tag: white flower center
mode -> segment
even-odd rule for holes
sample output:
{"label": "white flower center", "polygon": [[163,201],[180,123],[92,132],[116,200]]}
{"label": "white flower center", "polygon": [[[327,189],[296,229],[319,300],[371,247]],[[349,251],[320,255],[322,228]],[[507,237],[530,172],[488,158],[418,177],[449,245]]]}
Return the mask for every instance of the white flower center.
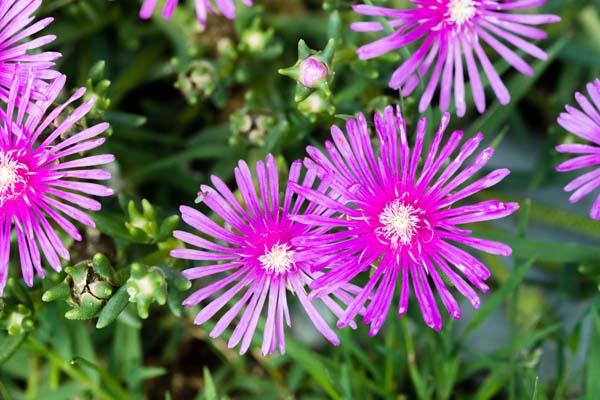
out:
{"label": "white flower center", "polygon": [[270,250],[265,249],[265,253],[261,256],[258,259],[265,271],[272,273],[279,274],[287,272],[294,266],[294,251],[290,250],[290,246],[286,244],[274,244]]}
{"label": "white flower center", "polygon": [[25,184],[26,182],[24,177],[28,172],[27,166],[12,158],[12,152],[5,152],[0,149],[0,206],[6,201],[14,198],[20,194],[16,192],[19,184]]}
{"label": "white flower center", "polygon": [[448,7],[449,16],[449,20],[459,26],[463,24],[473,17],[476,13],[477,9],[474,3],[474,0],[450,0]]}
{"label": "white flower center", "polygon": [[421,210],[416,208],[397,199],[395,201],[388,203],[379,216],[379,221],[382,225],[375,231],[380,235],[391,243],[392,248],[396,248],[402,245],[406,245],[410,244],[416,233],[421,221],[419,214],[423,214]]}

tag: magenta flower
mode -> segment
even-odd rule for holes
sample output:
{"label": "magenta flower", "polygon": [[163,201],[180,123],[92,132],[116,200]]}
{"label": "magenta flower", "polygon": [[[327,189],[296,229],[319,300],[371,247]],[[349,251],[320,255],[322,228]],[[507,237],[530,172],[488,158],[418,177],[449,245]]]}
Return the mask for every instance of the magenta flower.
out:
{"label": "magenta flower", "polygon": [[31,50],[36,50],[54,40],[55,35],[47,35],[28,41],[24,40],[41,31],[53,21],[51,17],[32,23],[34,19],[33,14],[40,6],[43,0],[7,0],[0,2],[0,100],[8,102],[8,94],[17,66],[21,64],[21,71],[32,70],[35,78],[32,98],[37,99],[43,99],[43,94],[47,89],[49,81],[58,77],[59,73],[53,70],[54,61],[62,55],[56,52],[43,52],[35,54],[30,54]]}
{"label": "magenta flower", "polygon": [[299,63],[298,81],[307,88],[317,88],[327,81],[329,73],[327,65],[316,57],[312,56]]}
{"label": "magenta flower", "polygon": [[[214,188],[203,185],[199,195],[202,202],[227,224],[225,228],[214,222],[201,212],[186,206],[180,208],[185,222],[200,232],[204,236],[178,231],[174,234],[177,239],[200,249],[178,249],[171,253],[173,257],[197,261],[210,261],[211,265],[193,267],[183,272],[184,277],[192,280],[221,275],[211,283],[196,291],[183,302],[185,306],[194,306],[214,295],[214,298],[196,315],[195,324],[202,324],[211,318],[236,296],[234,304],[221,315],[209,336],[219,337],[238,315],[243,313],[228,342],[230,349],[241,343],[241,355],[248,350],[266,301],[267,312],[262,345],[262,354],[273,353],[278,346],[280,353],[285,353],[284,324],[291,325],[287,299],[287,291],[295,295],[318,331],[328,340],[336,346],[339,342],[337,335],[327,324],[309,299],[304,287],[320,274],[311,272],[312,261],[315,257],[311,250],[294,245],[292,239],[306,233],[309,227],[291,220],[290,216],[302,212],[307,214],[321,211],[317,205],[307,203],[303,197],[294,195],[287,188],[281,204],[279,193],[279,179],[275,159],[269,155],[266,160],[257,162],[256,171],[259,193],[255,189],[252,175],[246,163],[241,160],[235,171],[235,177],[244,206],[239,202],[233,192],[217,177],[211,177]],[[352,286],[340,284],[333,294],[347,305],[351,300]],[[326,295],[320,299],[338,318],[342,316],[342,309],[334,299]],[[289,183],[300,182],[301,162],[297,161],[292,165],[289,175]],[[303,179],[303,185],[310,186],[315,179],[314,173],[308,172]],[[321,192],[325,187],[320,187],[316,192]]]}
{"label": "magenta flower", "polygon": [[[386,319],[398,279],[400,283],[399,316],[407,312],[411,285],[426,324],[435,329],[441,329],[442,320],[431,286],[431,282],[452,318],[458,319],[462,315],[459,306],[446,284],[450,283],[477,308],[481,301],[471,285],[484,292],[488,290],[485,280],[491,275],[484,264],[457,245],[469,247],[493,254],[508,256],[512,250],[504,244],[473,237],[471,231],[459,226],[509,216],[518,209],[518,204],[489,200],[470,204],[456,205],[462,200],[496,184],[509,174],[508,169],[499,169],[463,185],[483,168],[493,155],[493,148],[487,148],[473,158],[469,166],[462,166],[475,151],[483,139],[483,134],[478,134],[464,143],[453,158],[464,133],[456,130],[442,146],[442,138],[450,117],[445,114],[429,148],[423,151],[427,120],[422,118],[417,125],[414,148],[409,147],[405,124],[400,112],[388,106],[383,115],[376,115],[374,121],[377,134],[378,152],[372,147],[367,122],[362,114],[347,122],[345,135],[337,126],[332,127],[332,140],[325,143],[326,154],[311,146],[304,164],[331,186],[330,192],[323,193],[299,184],[291,183],[293,190],[312,201],[330,209],[330,215],[297,215],[293,220],[317,227],[327,227],[329,232],[312,232],[296,239],[297,244],[311,248],[317,257],[314,268],[326,271],[311,284],[311,297],[319,297],[363,274],[368,279],[365,286],[348,307],[338,323],[339,328],[345,326],[364,308],[364,322],[370,325],[370,335],[376,335]],[[421,157],[425,160],[419,168]]]}
{"label": "magenta flower", "polygon": [[[591,142],[590,144],[563,144],[556,147],[557,152],[576,154],[577,156],[556,166],[557,171],[562,172],[594,167],[592,171],[586,173],[570,182],[564,189],[569,192],[574,191],[569,200],[574,203],[593,191],[600,186],[600,147],[600,78],[594,82],[587,84],[587,91],[591,102],[581,93],[576,93],[575,98],[582,110],[566,105],[566,112],[561,113],[557,121],[563,128],[584,140]],[[590,217],[600,221],[600,195],[595,201],[590,211]]]}
{"label": "magenta flower", "polygon": [[[236,9],[235,0],[195,0],[196,14],[198,20],[203,29],[206,25],[207,16],[208,12],[216,12],[217,10],[228,19],[234,19],[236,14]],[[145,19],[151,18],[157,3],[157,0],[144,0],[140,13],[140,18]],[[166,0],[162,15],[166,19],[170,19],[180,0]],[[252,6],[252,0],[241,0],[245,5]]]}
{"label": "magenta flower", "polygon": [[[102,169],[88,168],[112,162],[114,158],[111,154],[79,158],[79,153],[99,147],[106,139],[97,137],[108,128],[108,124],[102,123],[65,137],[92,108],[94,100],[88,100],[68,114],[63,111],[86,93],[84,88],[77,90],[67,102],[49,110],[65,84],[65,77],[61,75],[53,81],[44,94],[46,100],[34,102],[37,112],[28,116],[26,111],[34,83],[32,73],[22,74],[18,71],[11,88],[7,107],[0,111],[0,294],[3,290],[8,276],[11,232],[15,231],[22,274],[27,285],[33,285],[34,272],[43,279],[42,254],[52,268],[58,271],[61,267],[60,258],[69,260],[69,253],[56,232],[58,227],[74,240],[82,240],[78,230],[69,219],[94,228],[94,222],[84,210],[98,211],[102,205],[86,195],[107,196],[112,194],[112,189],[87,181],[110,179],[110,174]],[[22,82],[18,75],[25,76]]]}
{"label": "magenta flower", "polygon": [[[465,70],[470,83],[475,106],[480,113],[485,112],[486,102],[480,71],[481,67],[501,105],[510,102],[510,94],[482,46],[481,42],[496,52],[518,71],[532,76],[533,70],[509,45],[543,61],[547,57],[546,53],[530,41],[546,39],[547,33],[533,26],[561,21],[557,15],[515,14],[506,11],[529,9],[543,5],[546,0],[517,0],[513,1],[491,0],[412,0],[415,5],[414,9],[398,10],[366,5],[356,5],[353,10],[360,14],[387,18],[389,26],[396,32],[358,49],[360,59],[370,59],[414,43],[420,43],[418,49],[393,73],[389,86],[400,91],[403,96],[411,95],[422,80],[426,85],[418,108],[423,113],[429,106],[439,85],[439,102],[442,112],[449,109],[453,90],[457,116],[463,116],[466,111],[465,88]],[[352,30],[363,32],[384,30],[380,22],[360,22],[352,24]]]}

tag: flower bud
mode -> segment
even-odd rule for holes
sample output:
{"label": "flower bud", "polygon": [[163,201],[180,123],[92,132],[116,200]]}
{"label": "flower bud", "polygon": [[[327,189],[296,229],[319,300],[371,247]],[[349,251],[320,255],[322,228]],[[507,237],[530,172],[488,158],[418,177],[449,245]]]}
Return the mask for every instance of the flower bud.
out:
{"label": "flower bud", "polygon": [[287,76],[297,81],[296,89],[294,99],[300,112],[312,118],[321,113],[327,113],[331,114],[335,113],[330,85],[334,74],[331,67],[335,49],[335,42],[332,38],[323,50],[316,50],[310,49],[304,41],[300,40],[298,44],[298,61],[291,67],[279,70],[280,74]]}
{"label": "flower bud", "polygon": [[66,301],[71,308],[65,313],[65,317],[70,320],[87,320],[95,317],[113,293],[114,271],[110,262],[104,254],[96,254],[91,261],[83,261],[73,266],[65,267],[66,277],[43,293],[42,298],[43,302]]}
{"label": "flower bud", "polygon": [[6,328],[9,335],[14,336],[19,336],[27,332],[31,331],[34,325],[34,322],[31,316],[31,312],[28,308],[21,304],[19,304],[7,314],[6,324]]}
{"label": "flower bud", "polygon": [[136,263],[131,265],[131,275],[126,284],[129,301],[137,304],[138,315],[144,319],[148,317],[150,305],[155,302],[161,305],[165,305],[167,298],[167,281],[161,269],[157,267],[147,267]]}
{"label": "flower bud", "polygon": [[307,88],[317,88],[327,81],[329,71],[326,64],[315,57],[311,56],[300,63],[298,81]]}

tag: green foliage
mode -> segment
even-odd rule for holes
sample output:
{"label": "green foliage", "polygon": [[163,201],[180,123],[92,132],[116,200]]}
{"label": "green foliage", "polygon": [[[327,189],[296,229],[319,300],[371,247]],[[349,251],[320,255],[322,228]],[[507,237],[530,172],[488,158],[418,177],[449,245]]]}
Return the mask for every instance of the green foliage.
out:
{"label": "green foliage", "polygon": [[[481,200],[493,198],[520,202],[521,215],[505,223],[473,226],[475,235],[508,243],[514,250],[510,260],[479,254],[492,271],[490,294],[483,295],[478,311],[462,300],[462,320],[445,319],[442,332],[433,332],[422,322],[416,302],[410,304],[409,316],[398,318],[393,310],[379,335],[370,338],[365,326],[340,331],[341,346],[331,347],[314,334],[310,322],[292,307],[292,327],[286,331],[287,355],[263,358],[259,350],[260,333],[247,356],[240,356],[226,345],[230,331],[215,339],[209,337],[214,321],[198,327],[191,322],[198,309],[184,310],[180,304],[192,286],[179,272],[193,265],[170,257],[172,249],[183,246],[171,234],[179,225],[178,204],[192,204],[200,186],[214,174],[229,182],[239,158],[251,163],[273,152],[281,171],[303,155],[307,144],[321,146],[332,123],[340,125],[359,112],[370,114],[390,104],[400,104],[411,129],[416,123],[419,88],[414,96],[402,99],[386,87],[390,74],[411,51],[391,53],[371,61],[358,60],[355,49],[378,35],[352,33],[347,26],[357,19],[346,0],[255,0],[255,7],[239,7],[235,22],[211,15],[205,32],[200,33],[191,2],[181,2],[172,19],[138,20],[140,1],[45,0],[39,17],[53,16],[55,20],[48,30],[58,38],[49,48],[64,53],[57,66],[67,76],[69,89],[84,86],[99,100],[83,125],[105,120],[111,124],[111,134],[101,152],[116,154],[111,185],[119,195],[103,201],[103,211],[92,214],[97,228],[84,230],[81,244],[65,239],[72,257],[59,274],[46,270],[48,277],[27,289],[20,278],[18,259],[11,260],[11,274],[0,307],[0,399],[285,399],[531,399],[600,398],[600,295],[600,224],[586,217],[590,204],[570,205],[561,189],[571,176],[557,176],[553,167],[563,159],[552,150],[556,144],[573,140],[554,122],[566,103],[573,103],[573,93],[600,74],[600,2],[596,0],[550,0],[544,11],[561,15],[563,22],[547,28],[549,39],[538,44],[548,52],[548,60],[533,62],[534,76],[521,76],[499,58],[491,59],[513,95],[508,107],[492,102],[483,116],[471,111],[464,119],[453,118],[451,128],[463,130],[468,138],[480,130],[497,150],[494,166],[510,167],[512,175],[492,193],[481,194]],[[310,89],[298,82],[300,63],[315,56],[327,66],[327,77]],[[372,0],[373,5],[405,7],[408,0]],[[434,109],[427,112],[432,133],[440,114]]]}

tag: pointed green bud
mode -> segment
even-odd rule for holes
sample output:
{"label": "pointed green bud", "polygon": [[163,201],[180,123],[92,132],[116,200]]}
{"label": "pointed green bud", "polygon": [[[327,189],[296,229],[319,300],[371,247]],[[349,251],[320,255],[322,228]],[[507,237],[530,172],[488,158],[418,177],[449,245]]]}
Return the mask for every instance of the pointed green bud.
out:
{"label": "pointed green bud", "polygon": [[238,54],[234,42],[229,38],[225,37],[221,38],[217,41],[217,51],[220,58],[233,59],[237,58]]}
{"label": "pointed green bud", "polygon": [[131,235],[138,241],[146,242],[154,240],[158,231],[155,212],[153,207],[147,199],[142,199],[142,213],[137,208],[134,201],[130,201],[128,204],[129,221],[125,223],[125,225]]}
{"label": "pointed green bud", "polygon": [[278,73],[296,80],[305,87],[312,89],[321,88],[329,83],[333,75],[332,70],[330,66],[332,62],[335,48],[335,41],[331,39],[324,50],[318,51],[310,49],[302,39],[298,44],[298,59],[295,65],[288,68],[280,69]]}
{"label": "pointed green bud", "polygon": [[31,331],[34,325],[34,321],[31,317],[31,312],[28,308],[21,304],[19,304],[13,310],[9,312],[6,323],[7,330],[9,335],[14,336],[19,336],[27,332]]}
{"label": "pointed green bud", "polygon": [[126,284],[130,302],[136,303],[139,316],[144,319],[148,317],[148,313],[150,305],[155,302],[161,305],[165,304],[167,297],[167,283],[164,274],[160,268],[156,267],[148,267],[135,263],[131,267],[131,274]]}
{"label": "pointed green bud", "polygon": [[290,77],[298,82],[296,89],[294,100],[298,103],[298,109],[306,115],[311,116],[325,112],[332,114],[336,111],[332,103],[330,85],[334,74],[331,66],[333,59],[335,48],[335,42],[332,38],[322,51],[311,50],[302,39],[298,44],[298,59],[295,65],[291,67],[279,70],[280,74]]}
{"label": "pointed green bud", "polygon": [[194,63],[193,63],[188,75],[189,83],[193,92],[199,94],[204,97],[209,97],[214,93],[217,87],[218,77],[217,71],[215,67],[212,63],[205,61],[199,61]]}
{"label": "pointed green bud", "polygon": [[234,111],[230,116],[230,126],[234,136],[231,138],[235,138],[237,143],[239,138],[246,139],[249,143],[254,145],[263,146],[265,137],[277,123],[277,121],[275,117],[267,111],[252,111],[245,107]]}
{"label": "pointed green bud", "polygon": [[263,52],[266,48],[274,33],[273,29],[269,29],[266,31],[260,30],[260,21],[256,20],[252,25],[252,27],[246,29],[242,34],[240,42],[240,49],[247,52],[252,53],[259,53]]}
{"label": "pointed green bud", "polygon": [[91,261],[84,261],[64,269],[68,276],[63,281],[45,292],[42,299],[45,301],[51,301],[61,299],[65,299],[72,308],[64,314],[67,319],[78,320],[82,320],[94,318],[111,295],[114,290],[111,283],[115,274],[107,258],[101,254],[96,254]]}

